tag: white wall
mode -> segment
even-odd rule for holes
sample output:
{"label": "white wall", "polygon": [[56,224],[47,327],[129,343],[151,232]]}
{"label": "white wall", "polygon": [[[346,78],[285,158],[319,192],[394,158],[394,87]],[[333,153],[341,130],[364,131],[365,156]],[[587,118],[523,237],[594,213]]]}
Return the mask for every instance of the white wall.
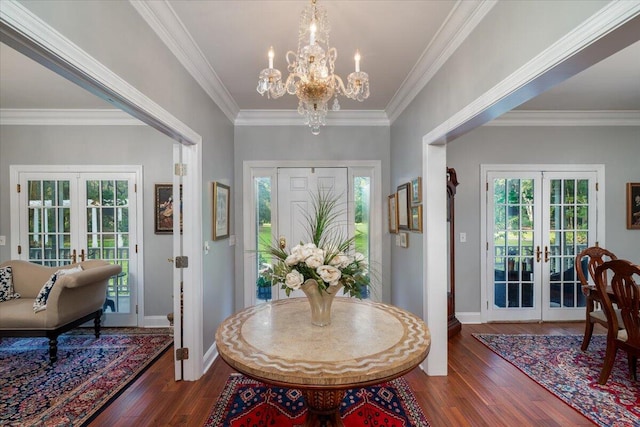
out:
{"label": "white wall", "polygon": [[605,185],[603,193],[606,203],[606,247],[619,257],[640,262],[640,231],[626,229],[626,182],[640,182],[640,169],[637,164],[640,157],[640,127],[484,127],[476,129],[449,144],[447,148],[447,164],[456,169],[460,184],[457,189],[456,202],[456,232],[467,232],[467,243],[456,242],[456,311],[461,312],[480,312],[480,264],[481,260],[480,245],[480,198],[483,194],[480,190],[480,164],[605,164]]}
{"label": "white wall", "polygon": [[[242,251],[243,234],[241,217],[242,207],[242,180],[243,162],[253,160],[336,160],[381,160],[383,198],[386,204],[386,194],[388,194],[389,170],[389,127],[362,127],[332,126],[322,127],[320,135],[313,136],[307,126],[236,126],[235,131],[235,147],[234,162],[236,187],[234,193],[235,220],[238,245],[236,251],[236,288],[235,305],[237,309],[244,306],[242,259],[245,257]],[[383,289],[381,299],[389,302],[389,256],[388,239],[384,237],[382,252],[383,259],[382,272]],[[383,236],[388,236],[386,209],[385,210]]]}

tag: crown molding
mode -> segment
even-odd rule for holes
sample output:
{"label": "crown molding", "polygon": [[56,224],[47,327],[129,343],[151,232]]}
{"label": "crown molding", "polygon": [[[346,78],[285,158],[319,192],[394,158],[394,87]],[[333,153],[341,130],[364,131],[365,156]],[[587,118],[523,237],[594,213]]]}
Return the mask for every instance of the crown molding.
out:
{"label": "crown molding", "polygon": [[531,110],[513,110],[484,125],[485,126],[599,126],[640,126],[640,110],[596,111],[560,110],[547,110],[543,111]]}
{"label": "crown molding", "polygon": [[[297,110],[240,110],[234,124],[237,126],[307,126],[304,122],[303,118],[298,114]],[[385,112],[381,110],[342,110],[340,111],[330,111],[327,115],[326,121],[328,126],[389,126],[390,122]]]}
{"label": "crown molding", "polygon": [[37,126],[55,125],[70,126],[147,126],[143,122],[120,110],[114,109],[0,109],[0,125]]}
{"label": "crown molding", "polygon": [[[422,140],[424,144],[438,144],[455,138],[468,130],[486,123],[500,115],[505,107],[508,111],[514,107],[514,98],[519,98],[519,94],[530,90],[530,85],[540,81],[547,73],[555,69],[567,71],[567,67],[573,66],[581,60],[580,55],[593,44],[622,26],[640,16],[640,2],[617,1],[609,3],[577,27],[515,71],[510,75],[425,135]],[[621,37],[628,38],[635,36],[632,28]]]}
{"label": "crown molding", "polygon": [[481,1],[459,1],[449,15],[436,34],[433,40],[427,47],[411,71],[385,109],[392,124],[440,69],[488,13],[498,2],[494,0],[483,0]]}
{"label": "crown molding", "polygon": [[[640,126],[640,110],[592,111],[564,110],[513,110],[484,125],[494,127],[529,126]],[[0,125],[37,126],[57,125],[68,126],[142,126],[146,124],[122,111],[114,109],[0,109]],[[306,126],[296,110],[241,110],[235,121],[235,126]],[[334,126],[389,126],[390,122],[384,111],[348,110],[347,111],[331,112],[327,118],[327,125]]]}
{"label": "crown molding", "polygon": [[2,0],[0,11],[0,37],[3,42],[92,93],[111,104],[118,107],[179,142],[189,145],[201,143],[201,136],[149,98],[68,39],[16,0]]}
{"label": "crown molding", "polygon": [[230,121],[234,121],[239,111],[238,106],[190,34],[171,6],[167,1],[154,1],[130,0],[131,4],[144,20],[159,37],[190,74],[227,117]]}

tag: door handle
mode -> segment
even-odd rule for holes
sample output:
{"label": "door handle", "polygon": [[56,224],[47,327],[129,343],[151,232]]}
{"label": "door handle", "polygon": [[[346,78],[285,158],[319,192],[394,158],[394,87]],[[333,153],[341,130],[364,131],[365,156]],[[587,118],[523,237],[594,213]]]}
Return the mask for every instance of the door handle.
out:
{"label": "door handle", "polygon": [[541,251],[540,246],[537,246],[536,249],[536,262],[540,262],[541,260]]}
{"label": "door handle", "polygon": [[549,251],[547,246],[545,246],[545,263],[548,262],[549,262]]}
{"label": "door handle", "polygon": [[80,257],[81,261],[85,261],[85,251],[83,248],[80,253]]}
{"label": "door handle", "polygon": [[74,264],[76,263],[77,255],[76,249],[73,249],[72,253],[70,258],[72,262],[72,264]]}
{"label": "door handle", "polygon": [[286,237],[284,236],[280,236],[279,241],[279,245],[280,249],[285,249],[286,247]]}

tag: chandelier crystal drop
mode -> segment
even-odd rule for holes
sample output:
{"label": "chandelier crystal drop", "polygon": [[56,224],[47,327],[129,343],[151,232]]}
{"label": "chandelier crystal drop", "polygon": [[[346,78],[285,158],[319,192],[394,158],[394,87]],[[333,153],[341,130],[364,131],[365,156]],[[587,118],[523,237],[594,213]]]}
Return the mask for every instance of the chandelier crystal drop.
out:
{"label": "chandelier crystal drop", "polygon": [[314,135],[319,134],[321,126],[326,125],[326,117],[328,110],[328,102],[334,97],[331,110],[338,111],[340,107],[338,100],[339,94],[361,102],[369,97],[369,78],[367,73],[360,70],[360,54],[357,50],[354,58],[356,70],[348,75],[346,88],[341,77],[334,73],[337,56],[337,49],[329,46],[329,36],[330,26],[325,9],[316,5],[316,0],[311,0],[311,4],[301,12],[297,52],[288,51],[286,55],[289,75],[283,83],[281,71],[273,67],[275,53],[272,46],[268,51],[269,67],[260,72],[257,90],[261,95],[267,94],[267,98],[279,98],[286,93],[297,96],[299,100],[298,113],[305,116],[305,120]]}

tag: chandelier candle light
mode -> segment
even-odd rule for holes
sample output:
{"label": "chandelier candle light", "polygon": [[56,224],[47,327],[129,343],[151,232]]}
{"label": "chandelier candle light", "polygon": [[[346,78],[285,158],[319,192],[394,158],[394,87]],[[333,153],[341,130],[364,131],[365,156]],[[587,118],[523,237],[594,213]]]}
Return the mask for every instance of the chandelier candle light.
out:
{"label": "chandelier candle light", "polygon": [[275,53],[272,46],[268,51],[268,67],[260,72],[257,90],[261,95],[267,94],[268,98],[278,98],[287,93],[299,97],[298,113],[305,116],[305,123],[309,125],[313,134],[318,136],[321,126],[326,125],[326,115],[328,111],[328,101],[333,97],[332,111],[338,111],[340,107],[337,97],[339,93],[347,97],[361,102],[369,97],[369,78],[367,73],[360,70],[361,55],[357,49],[355,55],[355,71],[348,75],[346,88],[341,78],[334,72],[337,49],[329,46],[329,33],[330,27],[325,9],[316,5],[316,0],[311,0],[311,4],[304,9],[301,14],[297,53],[289,50],[286,55],[289,74],[285,82],[282,81],[282,73],[273,66]]}

